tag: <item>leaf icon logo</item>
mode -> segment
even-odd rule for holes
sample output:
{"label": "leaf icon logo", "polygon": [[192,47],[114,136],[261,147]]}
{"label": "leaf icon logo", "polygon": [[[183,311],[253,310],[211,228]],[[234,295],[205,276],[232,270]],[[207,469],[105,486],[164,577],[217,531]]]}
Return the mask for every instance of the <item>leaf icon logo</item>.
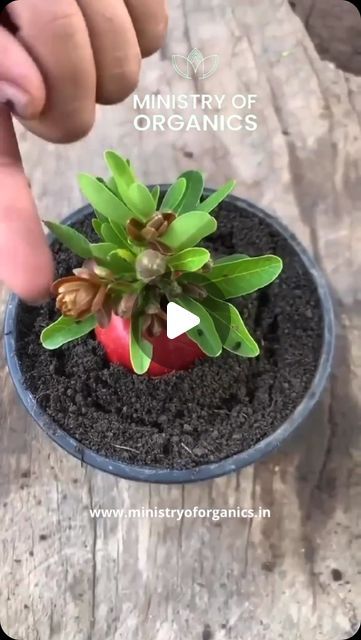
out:
{"label": "leaf icon logo", "polygon": [[216,72],[219,66],[219,55],[212,55],[205,57],[203,57],[202,53],[196,48],[191,51],[187,57],[180,55],[172,55],[172,63],[175,70],[180,76],[186,79],[197,79],[202,80],[208,78]]}
{"label": "leaf icon logo", "polygon": [[197,71],[200,65],[202,64],[203,60],[203,56],[201,52],[197,49],[193,49],[189,54],[187,59],[192,67],[194,71],[195,74],[197,74]]}
{"label": "leaf icon logo", "polygon": [[186,79],[192,79],[193,76],[192,76],[190,72],[188,59],[184,56],[180,55],[173,55],[172,58],[172,63],[175,70],[180,76]]}

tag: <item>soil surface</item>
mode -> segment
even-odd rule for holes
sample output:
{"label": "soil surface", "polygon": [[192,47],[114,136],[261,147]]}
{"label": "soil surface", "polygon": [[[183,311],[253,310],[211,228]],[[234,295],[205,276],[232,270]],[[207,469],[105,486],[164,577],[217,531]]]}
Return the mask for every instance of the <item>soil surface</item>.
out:
{"label": "soil surface", "polygon": [[[174,468],[189,468],[220,460],[249,448],[276,430],[300,403],[313,378],[318,364],[322,340],[322,320],[317,292],[304,266],[288,243],[264,222],[257,221],[246,212],[227,204],[218,215],[219,226],[210,246],[216,253],[227,254],[238,252],[253,255],[273,253],[284,259],[284,270],[278,280],[268,288],[244,298],[238,305],[248,327],[261,346],[261,356],[255,359],[243,359],[226,352],[220,358],[200,360],[190,371],[176,373],[160,378],[139,377],[120,367],[108,363],[101,348],[92,334],[56,351],[47,351],[40,344],[39,337],[41,330],[57,317],[52,300],[38,309],[21,304],[18,320],[18,354],[26,383],[41,406],[64,430],[83,444],[101,454],[133,464]],[[58,276],[65,276],[80,262],[56,242],[53,246]],[[93,238],[93,232],[88,219],[75,226]]]}

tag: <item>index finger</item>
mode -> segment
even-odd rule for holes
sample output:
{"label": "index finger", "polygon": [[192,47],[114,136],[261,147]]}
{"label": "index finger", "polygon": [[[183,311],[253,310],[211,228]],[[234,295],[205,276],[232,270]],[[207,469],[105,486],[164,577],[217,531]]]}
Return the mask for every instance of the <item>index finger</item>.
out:
{"label": "index finger", "polygon": [[140,47],[143,57],[149,56],[156,52],[163,45],[167,30],[168,20],[167,4],[166,0],[142,0],[142,3],[137,0],[124,0],[133,22],[137,34]]}
{"label": "index finger", "polygon": [[51,283],[53,279],[53,263],[51,253],[47,244],[26,177],[23,169],[15,133],[11,117],[7,107],[0,105],[0,278],[12,290],[25,300],[31,302],[38,302],[48,297]]}

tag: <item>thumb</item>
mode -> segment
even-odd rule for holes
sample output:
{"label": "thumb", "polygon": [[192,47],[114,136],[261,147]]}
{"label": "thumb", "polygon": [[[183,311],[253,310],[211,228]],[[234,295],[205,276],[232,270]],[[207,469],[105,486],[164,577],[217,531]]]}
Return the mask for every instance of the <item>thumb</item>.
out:
{"label": "thumb", "polygon": [[0,103],[7,103],[15,115],[25,119],[30,119],[37,118],[40,114],[44,106],[46,98],[46,93],[44,83],[41,75],[34,61],[16,38],[0,24]]}
{"label": "thumb", "polygon": [[22,165],[16,138],[10,114],[6,107],[0,105],[0,278],[5,284],[22,298],[30,302],[39,302],[48,296],[50,287],[53,277],[53,266],[51,253],[48,247]]}

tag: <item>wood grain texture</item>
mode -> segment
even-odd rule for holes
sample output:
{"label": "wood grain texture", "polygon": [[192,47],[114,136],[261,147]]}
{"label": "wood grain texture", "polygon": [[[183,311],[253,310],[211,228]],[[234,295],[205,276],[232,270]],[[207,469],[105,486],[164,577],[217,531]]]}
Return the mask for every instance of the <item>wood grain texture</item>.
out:
{"label": "wood grain texture", "polygon": [[[338,317],[338,342],[334,374],[323,401],[301,434],[272,458],[237,475],[195,486],[163,487],[132,484],[84,467],[50,443],[28,418],[18,402],[0,354],[1,405],[0,546],[0,619],[5,631],[19,640],[144,640],[288,640],[343,640],[354,634],[361,619],[360,509],[361,499],[361,295],[361,79],[345,74],[318,57],[302,23],[284,0],[260,0],[256,3],[223,2],[219,0],[171,0],[171,21],[168,43],[159,55],[145,62],[139,92],[199,92],[199,87],[177,76],[170,63],[171,53],[187,54],[193,46],[221,56],[221,70],[201,86],[206,93],[258,93],[258,130],[252,133],[136,132],[131,124],[134,116],[131,99],[119,107],[99,109],[97,125],[86,140],[68,147],[53,147],[19,130],[19,140],[41,217],[60,218],[81,203],[74,176],[79,170],[103,173],[102,150],[110,146],[129,153],[147,181],[170,181],[182,169],[201,166],[208,174],[208,183],[215,186],[232,176],[238,179],[237,193],[267,207],[287,222],[314,254],[331,279]],[[184,519],[91,519],[88,508],[191,507],[261,506],[272,509],[272,519],[236,520]]]}

